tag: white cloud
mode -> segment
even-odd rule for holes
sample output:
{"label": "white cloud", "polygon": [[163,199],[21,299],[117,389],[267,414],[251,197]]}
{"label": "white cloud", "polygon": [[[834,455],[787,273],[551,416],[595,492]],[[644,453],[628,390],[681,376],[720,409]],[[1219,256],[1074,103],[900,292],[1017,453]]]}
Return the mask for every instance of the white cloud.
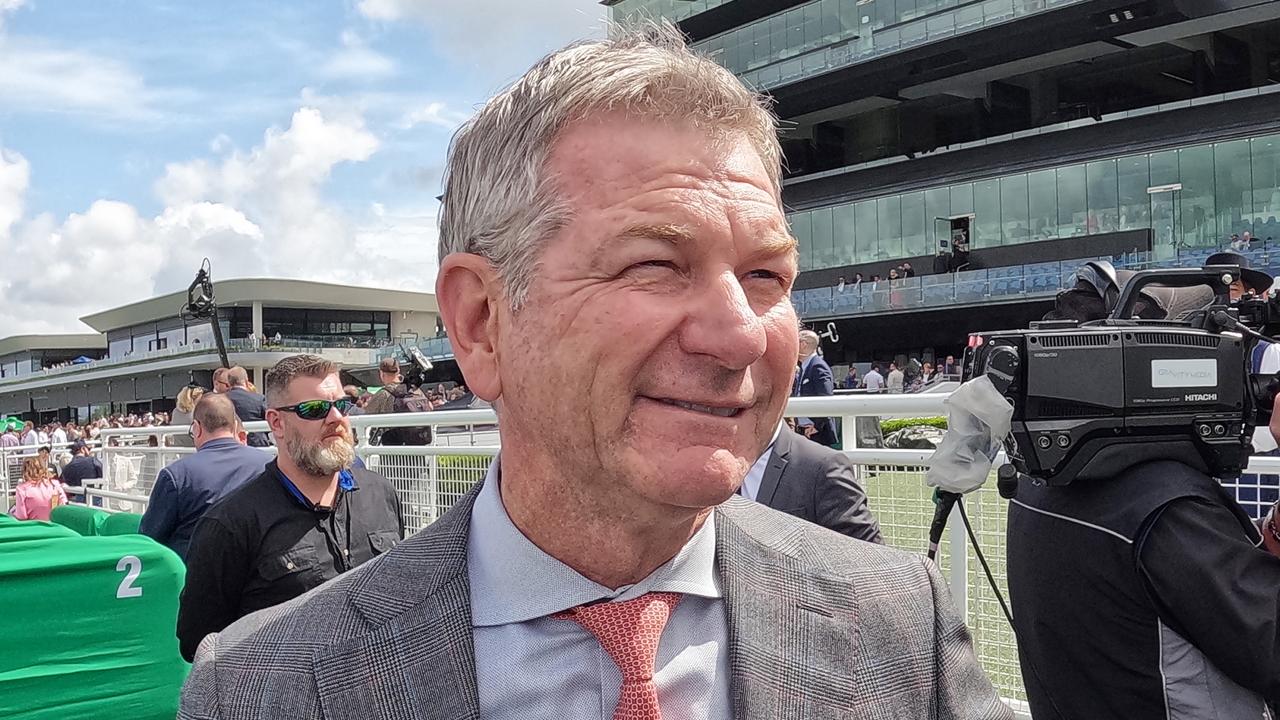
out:
{"label": "white cloud", "polygon": [[375,79],[388,77],[397,74],[397,64],[389,57],[370,49],[356,33],[348,30],[342,33],[341,37],[343,48],[335,53],[320,69],[323,76],[334,79]]}
{"label": "white cloud", "polygon": [[471,114],[448,109],[443,102],[432,102],[405,114],[397,125],[401,129],[409,129],[424,124],[433,125],[451,131],[459,127],[469,118]]}
{"label": "white cloud", "polygon": [[61,221],[47,214],[24,219],[24,203],[30,176],[29,164],[20,154],[0,149],[0,255],[7,263],[0,280],[0,337],[27,332],[85,331],[77,317],[186,286],[203,257],[210,257],[216,278],[275,276],[430,290],[434,282],[436,243],[434,204],[408,209],[371,208],[354,219],[326,201],[322,193],[335,166],[366,161],[377,152],[379,143],[356,115],[334,118],[306,106],[295,112],[287,129],[267,129],[260,144],[246,152],[230,148],[226,139],[217,143],[221,156],[169,164],[154,188],[166,206],[156,217],[143,217],[132,205],[108,200],[95,201],[85,213],[73,213]]}
{"label": "white cloud", "polygon": [[438,0],[361,0],[357,6],[360,13],[371,20],[392,22],[407,21],[422,25],[430,33],[435,45],[448,56],[468,65],[480,76],[504,82],[514,79],[536,59],[575,40],[604,36],[606,9],[596,0],[489,0],[485,2],[442,2]]}
{"label": "white cloud", "polygon": [[29,163],[19,154],[0,148],[0,239],[6,237],[11,226],[22,216],[25,196],[29,181],[30,173]]}
{"label": "white cloud", "polygon": [[4,30],[5,15],[14,11],[24,6],[26,0],[0,0],[0,32]]}
{"label": "white cloud", "polygon": [[112,58],[79,50],[61,48],[41,42],[0,34],[0,93],[6,111],[72,113],[103,119],[126,120],[154,120],[161,117],[160,106],[170,100],[189,98],[189,93],[159,90],[149,87],[141,76],[126,64]]}

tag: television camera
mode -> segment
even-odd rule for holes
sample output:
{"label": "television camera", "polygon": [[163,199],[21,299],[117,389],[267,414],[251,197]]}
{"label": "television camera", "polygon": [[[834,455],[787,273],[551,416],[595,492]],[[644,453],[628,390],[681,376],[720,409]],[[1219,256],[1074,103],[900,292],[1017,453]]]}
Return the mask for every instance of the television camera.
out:
{"label": "television camera", "polygon": [[[1002,496],[1011,497],[1021,476],[1053,485],[1066,485],[1076,480],[1112,477],[1127,468],[1149,460],[1174,459],[1219,478],[1237,477],[1249,461],[1253,428],[1268,424],[1278,384],[1276,376],[1255,374],[1250,364],[1254,348],[1280,329],[1280,301],[1272,294],[1230,300],[1230,286],[1242,277],[1238,266],[1215,265],[1197,269],[1168,269],[1137,272],[1121,287],[1112,312],[1105,318],[1085,322],[1063,319],[1032,323],[1029,329],[972,333],[963,361],[964,381],[985,375],[1013,409],[1011,432],[1004,442],[1010,462],[998,472]],[[1168,293],[1200,292],[1209,302],[1174,319],[1143,319],[1138,307],[1150,301],[1152,291]]]}
{"label": "television camera", "polygon": [[431,362],[421,351],[418,347],[401,343],[399,347],[403,355],[410,360],[412,367],[404,375],[404,383],[412,390],[417,390],[428,382],[426,376],[433,367]]}

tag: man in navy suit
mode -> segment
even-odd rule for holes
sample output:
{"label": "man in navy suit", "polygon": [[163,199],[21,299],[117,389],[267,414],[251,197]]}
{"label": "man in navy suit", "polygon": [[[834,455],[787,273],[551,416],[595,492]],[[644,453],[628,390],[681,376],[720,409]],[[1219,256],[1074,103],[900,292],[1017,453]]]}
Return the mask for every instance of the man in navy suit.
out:
{"label": "man in navy suit", "polygon": [[[818,334],[810,330],[802,330],[799,334],[799,366],[794,382],[792,396],[804,397],[813,396],[829,396],[834,394],[834,378],[830,367],[817,353],[819,342]],[[829,447],[836,445],[837,437],[833,420],[825,417],[805,418],[797,418],[796,426],[797,430],[813,441]]]}

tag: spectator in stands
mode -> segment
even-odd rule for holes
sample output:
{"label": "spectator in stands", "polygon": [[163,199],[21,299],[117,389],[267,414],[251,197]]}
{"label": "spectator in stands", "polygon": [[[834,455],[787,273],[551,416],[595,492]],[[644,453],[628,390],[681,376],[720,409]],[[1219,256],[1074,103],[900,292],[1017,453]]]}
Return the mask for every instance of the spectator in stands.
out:
{"label": "spectator in stands", "polygon": [[959,364],[953,355],[948,355],[945,359],[942,372],[946,376],[953,379],[957,378],[961,373],[961,369]]}
{"label": "spectator in stands", "polygon": [[185,561],[196,524],[209,508],[222,498],[252,479],[262,474],[271,456],[266,451],[245,446],[242,441],[244,434],[233,404],[227,394],[210,394],[199,399],[193,409],[190,433],[197,451],[170,464],[159,472],[140,526],[140,532],[169,547]]}
{"label": "spectator in stands", "polygon": [[364,469],[349,469],[356,454],[347,413],[352,403],[343,392],[336,364],[311,354],[286,357],[268,372],[265,384],[270,407],[266,417],[281,449],[265,470],[214,505],[197,524],[190,545],[186,584],[181,597],[177,631],[183,656],[191,661],[201,640],[247,614],[289,600],[389,550],[404,536],[399,499],[386,477]]}
{"label": "spectator in stands", "polygon": [[[205,392],[203,388],[194,383],[183,388],[176,397],[174,414],[169,422],[176,426],[190,426],[194,418],[194,408]],[[168,439],[170,445],[180,447],[193,447],[193,436],[189,433],[185,435],[171,435]]]}
{"label": "spectator in stands", "polygon": [[782,432],[786,425],[780,423],[770,444],[749,470],[739,490],[739,494],[773,508],[850,537],[880,544],[882,539],[878,522],[868,507],[866,495],[856,478],[854,466],[845,453],[818,444],[791,431]]}
{"label": "spectator in stands", "polygon": [[51,441],[48,426],[46,425],[38,426],[37,433],[37,440],[40,445],[49,445]]}
{"label": "spectator in stands", "polygon": [[[266,402],[264,396],[256,393],[248,389],[249,380],[247,371],[242,367],[236,366],[229,369],[226,374],[226,381],[231,388],[225,392],[235,406],[237,415],[243,423],[265,420]],[[265,432],[251,432],[248,437],[248,444],[253,447],[267,447],[273,444],[269,434]]]}
{"label": "spectator in stands", "polygon": [[896,362],[890,362],[887,378],[887,388],[889,393],[902,393],[904,389],[904,372],[897,366]]}
{"label": "spectator in stands", "polygon": [[68,440],[66,432],[60,422],[56,422],[52,424],[53,430],[50,434],[50,440],[52,445],[57,446],[62,446],[67,444]]}
{"label": "spectator in stands", "polygon": [[884,378],[880,372],[880,365],[877,363],[873,363],[870,370],[864,378],[863,385],[868,391],[877,393],[883,391],[885,384]]}
{"label": "spectator in stands", "polygon": [[922,383],[926,385],[933,381],[937,374],[935,367],[931,362],[924,362],[922,368]]}
{"label": "spectator in stands", "polygon": [[68,502],[67,497],[60,484],[50,473],[47,464],[38,457],[31,457],[24,461],[22,467],[22,482],[18,484],[15,492],[14,517],[20,520],[38,520],[49,521],[52,508]]}
{"label": "spectator in stands", "polygon": [[914,277],[916,273],[912,267],[910,262],[904,262],[902,265],[902,274],[904,278]]}
{"label": "spectator in stands", "polygon": [[459,367],[473,393],[497,407],[502,451],[483,483],[444,516],[398,549],[284,607],[246,618],[204,644],[184,690],[182,718],[402,717],[536,718],[783,717],[1011,718],[979,666],[937,569],[912,555],[828,533],[733,495],[781,420],[797,358],[797,319],[788,297],[797,257],[781,203],[781,152],[773,117],[730,71],[685,48],[678,29],[652,25],[642,31],[621,30],[551,55],[474,115],[455,135],[444,178],[437,293]]}
{"label": "spectator in stands", "polygon": [[21,444],[18,434],[14,427],[8,425],[0,435],[0,447],[8,448],[17,446]]}
{"label": "spectator in stands", "polygon": [[69,487],[74,488],[73,492],[83,487],[85,479],[101,479],[103,475],[103,468],[100,460],[92,456],[91,451],[87,443],[81,439],[72,442],[70,449],[72,460],[62,469],[61,476],[64,484]]}
{"label": "spectator in stands", "polygon": [[51,446],[41,446],[37,452],[37,456],[42,462],[48,470],[51,477],[60,477],[60,469],[53,457]]}
{"label": "spectator in stands", "polygon": [[843,387],[846,389],[856,389],[860,383],[857,367],[851,364],[844,380]]}
{"label": "spectator in stands", "polygon": [[[799,334],[799,367],[796,373],[792,391],[792,397],[829,396],[834,394],[834,380],[830,367],[817,352],[819,345],[819,336],[811,330],[801,330]],[[832,446],[839,442],[834,422],[830,417],[801,417],[796,419],[797,431],[816,442],[828,446]]]}
{"label": "spectator in stands", "polygon": [[212,376],[213,393],[223,393],[230,389],[230,385],[227,380],[227,374],[230,369],[221,367],[214,370]]}
{"label": "spectator in stands", "polygon": [[836,292],[841,293],[845,291],[846,286],[846,282],[845,278],[842,274],[838,279],[836,286]]}

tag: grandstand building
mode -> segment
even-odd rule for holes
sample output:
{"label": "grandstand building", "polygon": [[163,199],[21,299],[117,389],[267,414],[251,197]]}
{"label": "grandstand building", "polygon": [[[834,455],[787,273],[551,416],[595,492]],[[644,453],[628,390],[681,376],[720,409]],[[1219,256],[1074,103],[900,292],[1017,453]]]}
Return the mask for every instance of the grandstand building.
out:
{"label": "grandstand building", "polygon": [[[0,339],[0,415],[15,415],[40,422],[71,419],[81,422],[99,413],[171,410],[176,394],[191,381],[210,389],[212,370],[221,365],[210,321],[184,319],[180,312],[187,299],[186,291],[163,295],[79,318],[96,333],[67,335],[25,335]],[[377,361],[404,343],[427,348],[448,343],[439,336],[438,311],[434,294],[285,279],[231,279],[214,283],[219,321],[231,363],[245,367],[260,388],[265,370],[287,355],[308,351],[333,359],[358,376],[376,377]]]}
{"label": "grandstand building", "polygon": [[[604,0],[615,20],[657,15],[675,21],[696,47],[775,100],[787,168],[783,196],[800,250],[801,272],[793,299],[805,322],[824,335],[823,350],[833,364],[918,357],[925,361],[960,351],[969,330],[1020,326],[1040,317],[1083,260],[1103,257],[1130,266],[1195,265],[1233,240],[1263,269],[1280,267],[1280,73],[1280,2],[1256,0]],[[889,282],[890,270],[909,261],[915,276]]]}

